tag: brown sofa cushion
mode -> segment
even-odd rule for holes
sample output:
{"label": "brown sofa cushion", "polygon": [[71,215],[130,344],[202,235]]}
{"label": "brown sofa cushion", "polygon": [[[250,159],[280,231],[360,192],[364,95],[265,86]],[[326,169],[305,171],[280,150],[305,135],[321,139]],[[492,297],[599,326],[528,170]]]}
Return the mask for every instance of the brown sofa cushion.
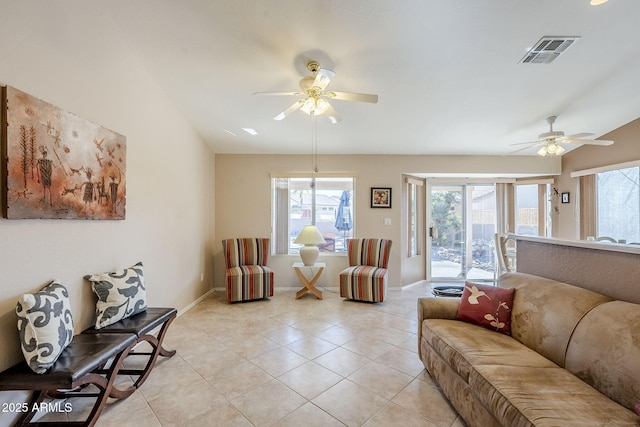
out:
{"label": "brown sofa cushion", "polygon": [[520,343],[506,335],[496,333],[479,326],[455,320],[435,319],[426,319],[422,325],[422,335],[424,340],[445,360],[449,363],[451,367],[463,380],[468,382],[472,366],[486,364],[544,367],[557,367],[557,365]]}
{"label": "brown sofa cushion", "polygon": [[640,398],[640,305],[621,301],[614,301],[597,306],[586,315],[575,330],[568,349],[566,359],[566,368],[586,382],[622,405],[633,411]]}
{"label": "brown sofa cushion", "polygon": [[565,365],[565,356],[569,340],[578,322],[594,307],[611,300],[611,298],[585,289],[555,281],[521,273],[506,273],[501,276],[499,282],[500,287],[516,289],[514,298],[511,323],[511,334],[514,338],[562,367]]}
{"label": "brown sofa cushion", "polygon": [[[542,368],[498,365],[477,365],[471,373],[469,383],[475,395],[504,426],[516,427],[523,426],[547,426],[580,427],[597,425],[624,426],[638,426],[638,417],[632,412],[606,397],[564,369],[558,367],[552,368]],[[593,420],[599,420],[596,425]]]}
{"label": "brown sofa cushion", "polygon": [[465,283],[463,292],[457,314],[456,319],[472,323],[503,334],[510,335],[511,313],[514,293],[514,289],[509,289],[486,285],[471,283]]}

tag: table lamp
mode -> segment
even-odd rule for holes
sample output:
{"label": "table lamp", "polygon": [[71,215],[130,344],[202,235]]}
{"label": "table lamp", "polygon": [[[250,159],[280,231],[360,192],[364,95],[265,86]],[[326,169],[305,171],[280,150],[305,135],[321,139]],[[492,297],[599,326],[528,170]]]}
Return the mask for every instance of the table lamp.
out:
{"label": "table lamp", "polygon": [[326,243],[322,235],[315,225],[305,225],[302,230],[294,241],[294,243],[304,245],[299,251],[302,261],[305,266],[313,266],[318,258],[319,250],[316,244]]}

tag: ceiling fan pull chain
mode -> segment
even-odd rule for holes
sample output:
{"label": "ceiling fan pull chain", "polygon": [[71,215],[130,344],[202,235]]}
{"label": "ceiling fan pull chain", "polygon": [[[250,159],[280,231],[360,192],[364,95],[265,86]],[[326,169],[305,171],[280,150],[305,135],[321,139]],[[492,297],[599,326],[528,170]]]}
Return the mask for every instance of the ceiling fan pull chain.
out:
{"label": "ceiling fan pull chain", "polygon": [[311,158],[312,162],[312,169],[314,173],[318,173],[319,169],[317,163],[317,124],[316,117],[313,111],[311,112],[312,126],[312,154]]}
{"label": "ceiling fan pull chain", "polygon": [[313,171],[318,174],[318,124],[316,119],[316,115],[311,111],[311,126],[313,130],[313,136],[312,138],[313,142],[312,153]]}

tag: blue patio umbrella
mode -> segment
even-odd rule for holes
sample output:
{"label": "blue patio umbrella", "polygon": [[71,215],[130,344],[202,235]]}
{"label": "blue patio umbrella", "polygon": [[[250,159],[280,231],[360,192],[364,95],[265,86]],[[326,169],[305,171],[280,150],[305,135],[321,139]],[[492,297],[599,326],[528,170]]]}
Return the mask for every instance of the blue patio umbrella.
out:
{"label": "blue patio umbrella", "polygon": [[344,190],[341,195],[340,202],[338,209],[335,223],[335,227],[340,231],[347,231],[351,230],[353,226],[351,214],[350,209],[350,196],[348,191]]}

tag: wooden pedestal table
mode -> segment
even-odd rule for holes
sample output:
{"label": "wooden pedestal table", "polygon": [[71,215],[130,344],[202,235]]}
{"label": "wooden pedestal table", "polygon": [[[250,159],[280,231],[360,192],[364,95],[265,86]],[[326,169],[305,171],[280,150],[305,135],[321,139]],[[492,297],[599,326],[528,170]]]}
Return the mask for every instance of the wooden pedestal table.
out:
{"label": "wooden pedestal table", "polygon": [[[308,292],[312,293],[317,298],[323,300],[322,292],[315,287],[316,284],[323,271],[326,266],[326,263],[316,263],[312,266],[305,266],[302,262],[293,263],[293,267],[300,281],[305,287],[299,290],[296,294],[296,299],[300,298]],[[307,279],[303,272],[303,268],[318,269],[311,279]]]}

